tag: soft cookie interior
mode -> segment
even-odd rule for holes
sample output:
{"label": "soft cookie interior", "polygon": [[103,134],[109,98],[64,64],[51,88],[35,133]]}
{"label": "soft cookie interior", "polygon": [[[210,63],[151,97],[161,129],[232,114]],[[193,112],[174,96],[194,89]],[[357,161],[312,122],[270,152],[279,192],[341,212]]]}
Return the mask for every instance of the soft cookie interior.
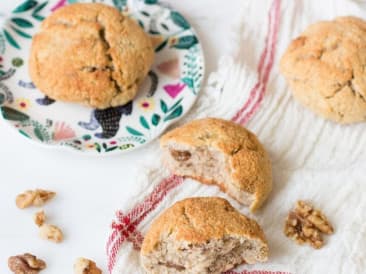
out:
{"label": "soft cookie interior", "polygon": [[214,184],[220,187],[221,190],[227,193],[241,203],[245,205],[250,206],[255,200],[254,195],[242,190],[232,182],[231,173],[231,165],[227,155],[211,147],[205,146],[199,146],[197,147],[173,142],[169,142],[169,144],[163,147],[163,163],[176,174],[182,176],[194,178],[205,184]]}

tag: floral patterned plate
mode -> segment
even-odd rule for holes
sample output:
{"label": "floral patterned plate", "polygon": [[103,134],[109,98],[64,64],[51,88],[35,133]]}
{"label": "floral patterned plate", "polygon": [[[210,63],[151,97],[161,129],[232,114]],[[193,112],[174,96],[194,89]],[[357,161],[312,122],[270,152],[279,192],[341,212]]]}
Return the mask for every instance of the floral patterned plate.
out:
{"label": "floral patterned plate", "polygon": [[[92,2],[70,0],[46,1],[26,0],[13,7],[11,14],[1,15],[0,44],[0,107],[3,118],[22,135],[35,141],[46,145],[69,147],[79,151],[97,154],[108,154],[131,150],[149,142],[160,135],[169,125],[183,116],[193,104],[201,87],[204,70],[204,63],[202,49],[196,34],[187,21],[180,13],[159,4],[157,0],[101,0],[97,1],[114,6],[127,15],[133,18],[150,34],[155,45],[156,56],[154,64],[139,92],[137,98],[124,106],[102,110],[98,110],[76,105],[59,102],[46,97],[33,85],[27,71],[27,64],[32,35],[36,33],[42,20],[52,12],[64,5],[76,2]],[[8,1],[0,1],[0,10],[5,10],[1,7]]]}

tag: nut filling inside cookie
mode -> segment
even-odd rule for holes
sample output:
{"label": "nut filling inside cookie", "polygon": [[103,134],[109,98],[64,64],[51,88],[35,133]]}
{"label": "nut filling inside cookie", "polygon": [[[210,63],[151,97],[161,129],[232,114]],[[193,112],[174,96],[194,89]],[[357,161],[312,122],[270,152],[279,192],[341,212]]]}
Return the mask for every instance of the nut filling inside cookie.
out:
{"label": "nut filling inside cookie", "polygon": [[189,160],[191,157],[191,153],[188,151],[182,151],[171,149],[170,151],[171,155],[175,160],[180,162]]}
{"label": "nut filling inside cookie", "polygon": [[[252,263],[261,259],[256,254],[262,254],[266,251],[261,250],[261,244],[254,241],[250,241],[246,239],[238,237],[224,237],[223,239],[211,240],[204,244],[188,244],[185,242],[176,242],[173,240],[174,236],[170,235],[160,244],[156,251],[148,256],[145,261],[145,268],[152,270],[150,267],[157,273],[165,273],[164,270],[169,269],[170,273],[200,273],[204,269],[203,273],[220,273],[224,270],[228,270],[245,262]],[[175,253],[169,252],[167,250],[175,250]]]}
{"label": "nut filling inside cookie", "polygon": [[169,147],[163,154],[163,161],[177,174],[181,176],[193,178],[208,184],[213,184],[218,186],[221,190],[226,192],[241,203],[249,206],[253,203],[255,198],[253,194],[241,191],[236,185],[232,184],[230,176],[231,170],[228,157],[216,150],[205,146],[199,147],[181,147],[177,144]]}

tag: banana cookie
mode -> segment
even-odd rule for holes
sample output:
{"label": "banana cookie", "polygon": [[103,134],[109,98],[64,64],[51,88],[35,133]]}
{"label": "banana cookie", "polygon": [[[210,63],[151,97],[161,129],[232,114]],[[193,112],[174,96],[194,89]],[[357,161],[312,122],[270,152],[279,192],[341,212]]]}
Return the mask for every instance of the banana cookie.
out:
{"label": "banana cookie", "polygon": [[366,121],[366,21],[355,17],[339,17],[332,21],[322,21],[309,26],[301,35],[292,42],[283,56],[280,65],[282,73],[285,77],[296,99],[301,103],[322,117],[343,124]]}
{"label": "banana cookie", "polygon": [[103,4],[91,3],[80,3],[64,6],[45,19],[38,34],[33,37],[29,63],[29,72],[34,83],[40,90],[51,98],[62,101],[81,103],[96,108],[102,109],[126,104],[135,97],[139,86],[147,74],[152,64],[154,56],[153,48],[149,37],[133,20],[122,15],[117,9]]}
{"label": "banana cookie", "polygon": [[191,177],[203,183],[217,185],[225,192],[241,203],[249,206],[252,211],[260,207],[269,194],[272,188],[272,173],[270,160],[266,152],[254,134],[239,125],[229,121],[213,118],[207,118],[194,121],[173,130],[163,136],[160,143],[163,151],[163,164],[173,173],[180,176]]}
{"label": "banana cookie", "polygon": [[144,239],[141,250],[141,261],[146,272],[151,274],[170,273],[191,274],[195,273],[206,274],[220,274],[242,263],[253,264],[266,261],[268,257],[268,245],[263,232],[259,225],[254,221],[241,214],[231,206],[229,202],[224,199],[216,197],[208,197],[204,198],[190,198],[178,202],[161,214],[152,224]]}

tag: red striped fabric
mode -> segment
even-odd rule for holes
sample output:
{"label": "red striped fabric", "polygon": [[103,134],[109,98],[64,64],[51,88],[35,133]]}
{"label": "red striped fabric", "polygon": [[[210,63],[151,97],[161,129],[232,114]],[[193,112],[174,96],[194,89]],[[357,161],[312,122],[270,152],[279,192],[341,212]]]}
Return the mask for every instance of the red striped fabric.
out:
{"label": "red striped fabric", "polygon": [[[108,239],[106,248],[108,259],[108,267],[110,273],[115,265],[118,253],[121,248],[123,243],[131,242],[137,251],[140,249],[143,237],[137,228],[147,215],[155,209],[163,200],[170,191],[183,183],[183,178],[173,175],[171,175],[156,186],[152,193],[147,196],[144,201],[138,204],[128,213],[124,215],[120,210],[116,214],[116,221],[112,223],[112,232]],[[268,28],[264,48],[257,68],[258,74],[258,81],[250,92],[250,96],[243,106],[231,120],[235,122],[244,125],[254,114],[258,109],[264,97],[269,78],[274,62],[280,19],[280,8],[281,0],[274,0],[269,11]],[[278,271],[276,272],[255,270],[253,271],[245,271],[241,272],[229,271],[224,274],[289,274],[291,273]]]}

